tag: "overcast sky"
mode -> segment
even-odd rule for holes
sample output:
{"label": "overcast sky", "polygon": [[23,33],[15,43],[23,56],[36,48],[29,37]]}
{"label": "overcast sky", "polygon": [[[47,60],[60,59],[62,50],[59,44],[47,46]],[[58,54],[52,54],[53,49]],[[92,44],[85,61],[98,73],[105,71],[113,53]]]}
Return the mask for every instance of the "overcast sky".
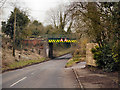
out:
{"label": "overcast sky", "polygon": [[[17,3],[16,3],[18,7],[19,5],[21,9],[29,10],[28,11],[28,13],[30,16],[29,15],[30,19],[35,20],[37,20],[43,23],[43,24],[47,24],[45,22],[46,16],[46,12],[52,8],[56,8],[59,4],[64,3],[65,4],[69,3],[69,0],[17,0]],[[13,5],[11,5],[11,3],[16,1],[16,0],[7,0],[7,1],[4,6],[3,9],[3,13],[2,18],[3,20],[7,20],[9,18],[11,10],[12,12],[13,10]]]}

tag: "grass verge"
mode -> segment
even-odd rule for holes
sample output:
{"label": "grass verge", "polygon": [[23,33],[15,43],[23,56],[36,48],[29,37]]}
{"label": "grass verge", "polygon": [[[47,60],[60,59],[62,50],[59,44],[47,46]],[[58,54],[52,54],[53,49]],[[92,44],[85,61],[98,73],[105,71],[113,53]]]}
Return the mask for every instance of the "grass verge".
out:
{"label": "grass verge", "polygon": [[35,64],[40,63],[48,60],[45,59],[47,58],[42,58],[38,60],[22,60],[18,62],[16,62],[16,61],[4,68],[2,68],[2,72],[3,72],[7,71],[21,68]]}
{"label": "grass verge", "polygon": [[66,64],[65,68],[66,66],[66,68],[69,67],[73,66],[73,65],[83,61],[85,60],[85,57],[84,57],[80,55],[76,55],[69,60],[68,61]]}

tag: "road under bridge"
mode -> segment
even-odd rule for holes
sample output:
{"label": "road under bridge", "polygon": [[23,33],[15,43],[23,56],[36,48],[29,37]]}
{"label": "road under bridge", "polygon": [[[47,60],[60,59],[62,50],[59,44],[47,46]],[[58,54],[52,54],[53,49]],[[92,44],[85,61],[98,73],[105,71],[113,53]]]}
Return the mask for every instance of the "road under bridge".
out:
{"label": "road under bridge", "polygon": [[76,38],[68,36],[69,37],[65,36],[57,37],[53,36],[55,37],[49,37],[35,38],[24,40],[22,41],[24,46],[25,47],[31,47],[29,48],[36,47],[36,45],[38,49],[41,49],[44,55],[44,57],[53,58],[53,44],[60,43],[67,43],[65,44],[77,43],[77,42]]}

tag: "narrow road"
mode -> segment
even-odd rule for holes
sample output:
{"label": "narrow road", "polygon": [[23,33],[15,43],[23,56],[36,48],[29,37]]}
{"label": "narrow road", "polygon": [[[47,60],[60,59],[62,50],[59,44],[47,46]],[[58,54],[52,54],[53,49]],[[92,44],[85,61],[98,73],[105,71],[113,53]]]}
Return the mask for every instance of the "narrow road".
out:
{"label": "narrow road", "polygon": [[75,78],[75,76],[71,69],[68,69],[64,68],[66,63],[69,58],[71,58],[71,54],[66,54],[68,55],[65,55],[55,59],[42,63],[34,65],[21,69],[16,70],[3,73],[2,76],[3,81],[2,82],[2,88],[78,88],[78,86],[77,82]]}

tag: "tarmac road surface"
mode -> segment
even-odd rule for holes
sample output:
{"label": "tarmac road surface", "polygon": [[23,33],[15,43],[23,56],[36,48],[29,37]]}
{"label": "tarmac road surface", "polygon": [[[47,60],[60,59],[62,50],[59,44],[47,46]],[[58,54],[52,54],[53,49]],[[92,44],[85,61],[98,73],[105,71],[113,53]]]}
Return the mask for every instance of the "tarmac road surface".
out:
{"label": "tarmac road surface", "polygon": [[2,88],[78,88],[78,84],[75,78],[75,76],[71,69],[67,69],[65,68],[65,64],[66,64],[68,59],[72,57],[71,54],[67,54],[67,55],[62,56],[46,62],[30,66],[29,66],[25,68],[11,71],[3,73],[2,76]]}

